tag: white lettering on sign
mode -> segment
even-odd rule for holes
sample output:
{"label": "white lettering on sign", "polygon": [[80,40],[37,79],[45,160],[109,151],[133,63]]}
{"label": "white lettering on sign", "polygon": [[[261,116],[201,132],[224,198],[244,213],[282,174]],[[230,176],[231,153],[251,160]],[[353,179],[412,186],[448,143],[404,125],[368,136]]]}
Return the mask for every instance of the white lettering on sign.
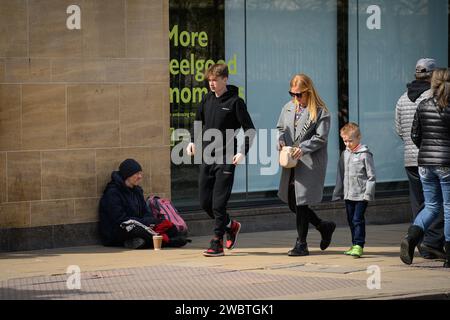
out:
{"label": "white lettering on sign", "polygon": [[77,5],[71,5],[67,7],[66,13],[71,15],[67,18],[66,23],[66,25],[69,30],[80,30],[81,28],[81,10],[79,6]]}

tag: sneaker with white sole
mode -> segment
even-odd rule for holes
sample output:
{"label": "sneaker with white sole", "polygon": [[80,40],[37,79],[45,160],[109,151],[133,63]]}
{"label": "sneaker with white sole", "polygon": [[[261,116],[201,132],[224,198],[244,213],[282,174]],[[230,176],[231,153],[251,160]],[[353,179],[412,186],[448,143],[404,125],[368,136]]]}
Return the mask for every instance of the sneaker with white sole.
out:
{"label": "sneaker with white sole", "polygon": [[211,257],[224,256],[223,243],[223,239],[217,238],[213,238],[210,243],[210,248],[203,252],[203,255],[207,257]]}
{"label": "sneaker with white sole", "polygon": [[237,238],[241,228],[241,223],[237,222],[236,220],[232,220],[230,229],[226,232],[227,235],[226,248],[230,250],[234,248],[237,242]]}

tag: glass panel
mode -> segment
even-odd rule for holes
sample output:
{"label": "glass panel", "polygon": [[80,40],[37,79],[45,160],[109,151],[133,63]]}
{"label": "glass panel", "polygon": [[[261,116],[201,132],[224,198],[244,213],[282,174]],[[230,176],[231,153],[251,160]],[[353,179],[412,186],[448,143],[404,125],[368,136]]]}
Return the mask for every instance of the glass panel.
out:
{"label": "glass panel", "polygon": [[[225,58],[224,44],[224,0],[187,0],[181,1],[171,0],[169,16],[170,44],[170,62],[169,66],[170,78],[170,87],[171,129],[191,129],[198,105],[203,95],[207,93],[208,84],[203,78],[204,67],[205,63],[213,63]],[[171,188],[172,199],[177,204],[198,206],[198,165],[188,164],[175,165],[172,161],[171,170]],[[172,146],[177,144],[182,140],[182,136],[176,136],[172,134],[171,140]]]}
{"label": "glass panel", "polygon": [[[226,61],[232,61],[230,71],[229,84],[239,87],[241,96],[245,100],[245,86],[246,82],[245,73],[245,47],[245,0],[225,0],[225,51]],[[236,167],[233,189],[233,193],[246,193],[246,165],[241,164]],[[247,103],[247,107],[252,117],[251,108]]]}
{"label": "glass panel", "polygon": [[[230,83],[239,87],[257,129],[266,129],[265,138],[260,133],[254,147],[269,150],[267,156],[273,154],[276,162],[277,153],[270,137],[270,130],[275,128],[282,106],[290,99],[287,93],[290,78],[296,73],[306,73],[311,77],[332,114],[332,123],[328,147],[329,157],[326,181],[326,186],[334,187],[337,161],[339,154],[339,139],[337,113],[338,76],[337,71],[337,0],[193,0],[181,1],[171,0],[170,5],[171,63],[171,128],[190,128],[199,99],[199,89],[207,89],[207,83],[197,77],[195,72],[181,73],[181,61],[186,60],[189,65],[193,54],[194,61],[211,59],[215,62],[223,58],[230,66]],[[403,1],[377,0],[375,6],[372,0],[348,0],[348,24],[349,120],[360,124],[364,141],[374,152],[378,182],[406,181],[403,166],[403,146],[394,131],[394,111],[397,100],[406,89],[405,84],[413,80],[415,63],[421,57],[434,57],[440,66],[446,66],[448,59],[448,0],[419,0]],[[279,170],[277,166],[275,175],[262,175],[260,170],[269,166],[260,163],[264,159],[258,158],[258,164],[241,165],[237,168],[232,199],[242,199],[247,191],[251,193],[250,197],[273,197],[279,182]],[[172,196],[177,203],[198,205],[197,192],[198,169],[193,165],[172,166]],[[207,45],[180,45],[182,39],[187,42],[187,34],[181,35],[183,31],[191,34],[205,32],[208,38]],[[178,47],[174,43],[174,25],[178,26]]]}
{"label": "glass panel", "polygon": [[[328,148],[329,154],[326,185],[334,185],[339,151],[337,129],[337,63],[336,34],[337,4],[335,0],[288,0],[284,1],[256,0],[247,0],[247,45],[247,102],[256,127],[260,129],[275,129],[281,109],[290,99],[288,94],[290,78],[297,73],[304,73],[311,77],[319,93],[327,105],[332,115],[332,126],[330,131]],[[254,191],[277,190],[279,185],[279,168],[277,175],[261,175],[261,168],[266,166],[259,164],[249,166],[248,180],[250,192]],[[269,132],[264,146],[276,156],[275,143],[270,143]],[[262,146],[260,134],[259,142]]]}
{"label": "glass panel", "polygon": [[378,0],[375,7],[374,1],[364,0],[349,0],[349,69],[350,121],[360,123],[364,143],[373,151],[378,182],[406,180],[403,163],[403,145],[395,132],[394,119],[396,102],[406,89],[406,84],[414,80],[415,62],[422,57],[434,57],[440,66],[447,66],[448,56],[448,0],[414,0],[404,1]]}

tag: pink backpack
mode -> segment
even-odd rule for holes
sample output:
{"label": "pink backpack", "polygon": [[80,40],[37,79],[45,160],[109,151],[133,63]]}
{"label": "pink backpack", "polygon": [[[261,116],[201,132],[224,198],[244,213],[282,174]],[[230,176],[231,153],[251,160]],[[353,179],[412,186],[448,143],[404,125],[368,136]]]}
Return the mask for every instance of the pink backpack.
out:
{"label": "pink backpack", "polygon": [[187,234],[188,228],[186,223],[177,210],[173,204],[170,199],[161,198],[157,196],[151,196],[147,198],[147,204],[150,208],[156,218],[169,221],[173,223],[176,227],[179,232],[182,232]]}

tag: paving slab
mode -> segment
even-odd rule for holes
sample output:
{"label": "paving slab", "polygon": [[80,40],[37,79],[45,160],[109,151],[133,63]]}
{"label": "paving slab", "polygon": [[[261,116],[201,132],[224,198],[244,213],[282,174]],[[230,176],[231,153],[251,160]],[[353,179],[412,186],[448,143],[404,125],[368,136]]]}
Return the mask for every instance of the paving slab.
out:
{"label": "paving slab", "polygon": [[[150,249],[136,250],[90,246],[20,252],[0,253],[0,300],[91,300],[121,300],[125,299],[150,300],[214,300],[218,299],[235,300],[366,299],[416,299],[422,297],[431,297],[447,300],[450,292],[450,270],[442,267],[443,261],[425,260],[416,255],[413,265],[403,265],[399,258],[399,244],[407,229],[407,224],[392,225],[367,225],[367,241],[363,257],[358,259],[342,254],[349,247],[350,237],[348,228],[337,228],[330,247],[322,252],[319,247],[320,234],[312,229],[308,237],[310,255],[305,257],[288,257],[287,252],[295,242],[296,234],[295,230],[251,233],[240,233],[238,246],[233,250],[227,251],[224,257],[204,258],[202,252],[208,245],[210,237],[194,237],[192,243],[181,249],[172,248],[155,251]],[[71,266],[79,268],[80,289],[74,287],[74,273],[67,269]]]}

